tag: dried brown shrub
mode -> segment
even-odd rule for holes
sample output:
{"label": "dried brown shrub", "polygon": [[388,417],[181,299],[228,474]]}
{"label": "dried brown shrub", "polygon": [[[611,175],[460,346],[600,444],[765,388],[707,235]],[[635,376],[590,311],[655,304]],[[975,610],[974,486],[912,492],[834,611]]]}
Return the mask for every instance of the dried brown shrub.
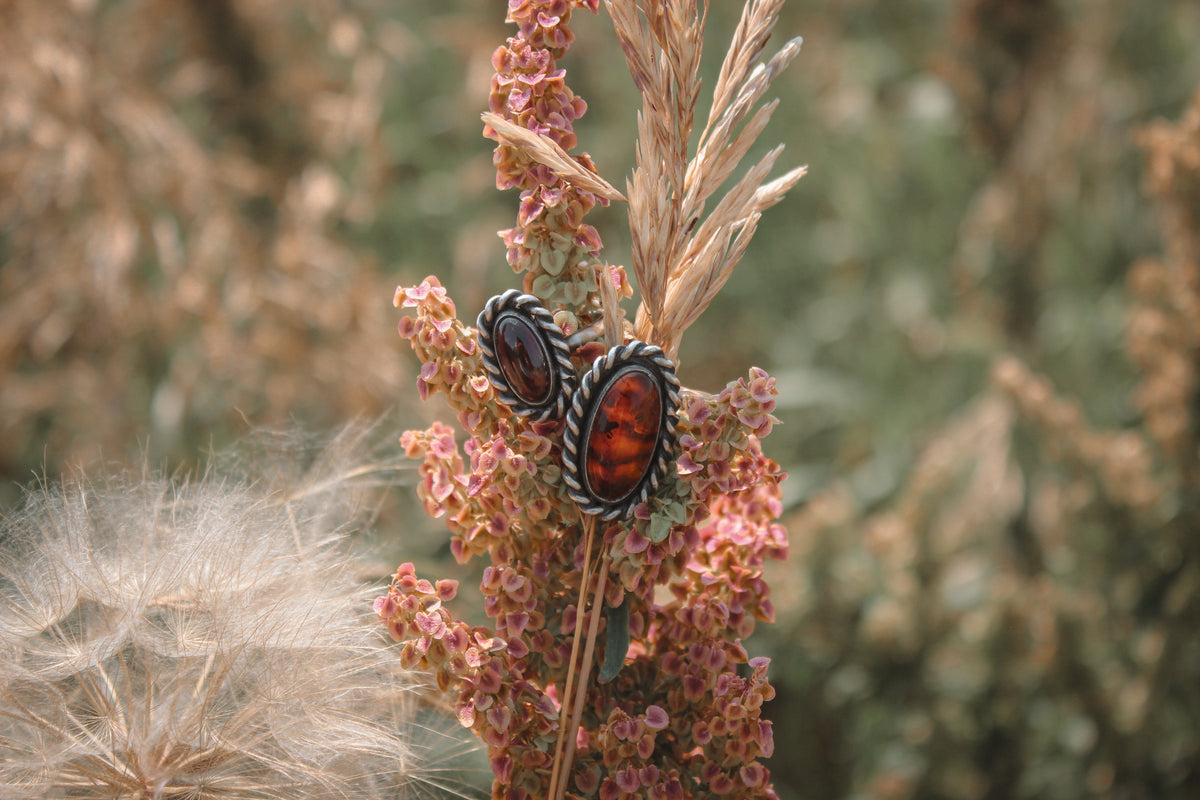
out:
{"label": "dried brown shrub", "polygon": [[294,415],[325,424],[386,409],[404,380],[399,360],[376,357],[392,347],[388,285],[372,258],[348,244],[339,229],[374,217],[386,153],[379,136],[381,88],[391,27],[370,28],[361,17],[371,9],[333,2],[280,3],[267,0],[195,0],[185,3],[14,0],[0,8],[0,68],[5,88],[0,113],[0,279],[1,467],[18,475],[44,457],[52,473],[62,465],[127,455],[148,434],[152,452],[186,457],[211,438],[226,442],[245,420],[273,425]]}
{"label": "dried brown shrub", "polygon": [[1101,136],[1106,74],[1101,54],[1107,52],[1115,35],[1113,14],[1095,4],[1074,12],[1059,0],[967,0],[956,5],[949,24],[949,44],[937,61],[937,70],[955,92],[973,144],[981,150],[991,171],[987,180],[978,188],[962,221],[953,265],[955,286],[965,311],[994,318],[1007,336],[1026,347],[1034,346],[1045,293],[1045,240],[1055,224],[1058,206],[1078,190],[1074,165],[1089,153],[1095,158],[1095,143],[1078,135],[1085,130]]}

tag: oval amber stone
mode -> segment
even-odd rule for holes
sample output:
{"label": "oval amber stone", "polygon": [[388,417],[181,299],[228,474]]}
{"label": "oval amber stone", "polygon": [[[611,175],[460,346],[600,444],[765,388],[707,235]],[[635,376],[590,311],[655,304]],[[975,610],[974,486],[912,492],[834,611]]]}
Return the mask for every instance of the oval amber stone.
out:
{"label": "oval amber stone", "polygon": [[603,502],[618,502],[635,490],[651,466],[657,445],[662,423],[662,398],[658,382],[643,369],[630,368],[620,373],[605,385],[594,401],[595,409],[583,441],[585,457],[583,470],[588,489]]}
{"label": "oval amber stone", "polygon": [[495,327],[495,350],[497,363],[509,387],[521,400],[535,406],[544,404],[550,400],[553,387],[553,377],[549,352],[542,337],[532,324],[519,316],[507,315],[501,318]]}

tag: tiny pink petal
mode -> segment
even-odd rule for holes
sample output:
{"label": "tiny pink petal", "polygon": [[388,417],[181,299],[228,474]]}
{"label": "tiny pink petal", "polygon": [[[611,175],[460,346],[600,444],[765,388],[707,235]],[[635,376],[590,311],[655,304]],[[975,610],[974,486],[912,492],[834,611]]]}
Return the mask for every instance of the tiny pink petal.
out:
{"label": "tiny pink petal", "polygon": [[669,724],[669,716],[665,710],[657,705],[651,705],[647,707],[645,718],[645,723],[647,727],[653,730],[661,730]]}

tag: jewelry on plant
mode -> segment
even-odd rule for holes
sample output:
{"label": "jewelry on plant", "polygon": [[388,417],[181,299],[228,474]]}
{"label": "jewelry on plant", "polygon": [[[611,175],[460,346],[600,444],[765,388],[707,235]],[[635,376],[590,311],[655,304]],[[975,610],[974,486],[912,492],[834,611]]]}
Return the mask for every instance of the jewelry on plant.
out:
{"label": "jewelry on plant", "polygon": [[584,512],[608,521],[623,518],[655,491],[671,463],[675,448],[680,386],[671,361],[659,347],[636,341],[614,347],[596,359],[575,393],[567,416],[563,444],[563,477],[569,493]]}
{"label": "jewelry on plant", "polygon": [[567,415],[563,443],[563,476],[570,494],[584,512],[607,521],[628,517],[634,506],[644,501],[656,490],[674,455],[680,386],[671,361],[659,347],[636,341],[614,347],[596,359],[580,383],[569,358],[572,348],[599,337],[603,323],[591,325],[566,338],[550,314],[534,296],[512,289],[491,298],[477,317],[482,365],[499,398],[513,413],[538,422]]}
{"label": "jewelry on plant", "polygon": [[498,396],[514,414],[540,421],[563,416],[576,384],[576,375],[570,360],[570,347],[550,312],[542,306],[536,297],[511,289],[490,299],[478,316],[479,341],[484,369]]}

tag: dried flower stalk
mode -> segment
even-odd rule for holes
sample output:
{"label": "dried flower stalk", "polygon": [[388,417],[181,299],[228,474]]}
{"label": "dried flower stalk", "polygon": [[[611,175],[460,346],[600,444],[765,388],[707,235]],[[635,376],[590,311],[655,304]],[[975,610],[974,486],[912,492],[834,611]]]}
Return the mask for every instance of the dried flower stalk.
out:
{"label": "dried flower stalk", "polygon": [[[421,460],[419,492],[430,515],[446,517],[456,558],[488,557],[481,588],[493,627],[472,626],[449,612],[456,584],[419,578],[412,564],[402,564],[376,611],[400,646],[402,663],[430,667],[455,704],[460,721],[489,745],[495,798],[600,798],[776,797],[761,759],[773,751],[772,728],[761,709],[774,693],[766,679],[767,659],[751,659],[740,642],[774,613],[762,564],[786,556],[786,533],[775,521],[781,511],[779,466],[763,455],[760,442],[775,422],[775,380],[757,368],[715,396],[685,391],[679,422],[679,453],[656,495],[638,506],[628,522],[604,523],[580,513],[561,480],[563,421],[531,423],[500,406],[480,363],[476,332],[457,318],[455,306],[435,276],[396,291],[395,305],[416,311],[399,323],[422,363],[419,393],[443,392],[468,437],[461,452],[453,429],[441,423],[401,437],[407,455]],[[559,60],[574,37],[568,26],[574,9],[598,10],[598,0],[514,0],[508,11],[519,32],[498,50],[485,134],[496,139],[497,186],[521,190],[517,226],[502,233],[510,264],[566,334],[603,322],[604,340],[582,344],[571,355],[580,373],[609,347],[639,336],[673,353],[684,330],[712,298],[744,251],[759,215],[804,173],[800,169],[768,182],[778,148],[751,169],[701,222],[704,203],[735,168],[771,115],[772,103],[750,114],[774,75],[796,54],[795,41],[764,66],[754,67],[781,4],[751,2],[726,62],[700,152],[690,162],[686,152],[696,99],[703,18],[693,3],[646,2],[644,23],[632,2],[606,3],[646,106],[639,118],[638,169],[628,183],[634,262],[643,301],[636,328],[625,326],[618,300],[633,294],[623,268],[599,261],[600,235],[582,219],[595,204],[619,198],[585,155],[568,155],[576,141],[572,123],[586,107],[566,86]],[[598,659],[606,665],[603,684],[592,678]]]}
{"label": "dried flower stalk", "polygon": [[9,480],[23,481],[33,468],[57,471],[112,458],[138,458],[136,442],[148,434],[158,456],[191,460],[208,442],[236,439],[243,409],[260,425],[281,425],[298,414],[315,424],[380,415],[409,381],[403,364],[374,357],[390,340],[388,309],[371,299],[392,288],[372,257],[342,232],[368,224],[380,212],[387,163],[395,156],[382,146],[388,35],[395,36],[395,23],[378,24],[373,5],[318,2],[239,2],[117,3],[6,0],[0,13],[0,63],[5,98],[0,116],[0,299],[0,372],[0,461]]}

